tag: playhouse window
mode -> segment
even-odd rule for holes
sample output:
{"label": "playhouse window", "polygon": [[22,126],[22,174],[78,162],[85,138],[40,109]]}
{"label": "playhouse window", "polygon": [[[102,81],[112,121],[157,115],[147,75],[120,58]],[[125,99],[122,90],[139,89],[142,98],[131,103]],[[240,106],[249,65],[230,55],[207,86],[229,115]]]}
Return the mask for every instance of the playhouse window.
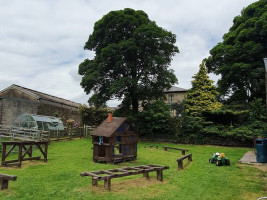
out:
{"label": "playhouse window", "polygon": [[119,142],[121,142],[121,136],[117,136],[117,137],[116,141]]}

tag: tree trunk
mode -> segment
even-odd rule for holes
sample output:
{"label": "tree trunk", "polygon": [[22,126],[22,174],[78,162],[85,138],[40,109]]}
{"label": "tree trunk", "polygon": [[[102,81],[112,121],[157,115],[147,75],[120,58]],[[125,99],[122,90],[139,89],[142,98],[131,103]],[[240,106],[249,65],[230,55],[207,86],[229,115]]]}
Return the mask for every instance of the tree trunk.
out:
{"label": "tree trunk", "polygon": [[138,113],[138,99],[136,97],[132,97],[132,103],[133,113],[136,114]]}

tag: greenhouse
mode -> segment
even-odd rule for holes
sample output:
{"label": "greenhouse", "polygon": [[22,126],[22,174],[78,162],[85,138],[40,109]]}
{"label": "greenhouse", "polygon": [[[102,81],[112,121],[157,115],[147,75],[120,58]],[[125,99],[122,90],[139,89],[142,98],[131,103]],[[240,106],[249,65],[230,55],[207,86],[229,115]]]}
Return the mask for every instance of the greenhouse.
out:
{"label": "greenhouse", "polygon": [[38,115],[30,114],[21,114],[14,122],[14,126],[20,128],[36,129],[46,131],[51,131],[64,130],[63,122],[58,118],[57,117],[47,116]]}

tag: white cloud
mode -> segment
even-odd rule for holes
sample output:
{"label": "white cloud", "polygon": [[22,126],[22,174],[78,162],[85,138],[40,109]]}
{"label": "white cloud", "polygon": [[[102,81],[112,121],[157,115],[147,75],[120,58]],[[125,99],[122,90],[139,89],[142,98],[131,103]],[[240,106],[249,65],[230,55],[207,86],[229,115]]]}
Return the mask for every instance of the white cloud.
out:
{"label": "white cloud", "polygon": [[[144,1],[138,0],[119,0],[115,1],[103,0],[94,1],[92,0],[78,0],[74,1],[66,0],[60,0],[54,1],[50,0],[44,1],[29,0],[25,1],[17,0],[8,1],[0,0],[0,21],[1,25],[0,34],[0,91],[14,83],[26,87],[60,97],[83,103],[87,103],[88,97],[80,86],[81,77],[77,73],[79,64],[87,57],[92,57],[95,53],[83,50],[84,45],[93,29],[94,23],[110,11],[123,9],[127,7],[145,11],[151,19],[155,21],[160,26],[172,32],[177,35],[177,44],[181,52],[174,57],[171,68],[174,69],[179,81],[179,87],[190,88],[191,86],[192,76],[198,71],[198,67],[202,60],[209,55],[209,50],[218,43],[231,26],[233,18],[240,14],[241,10],[256,0],[226,0],[222,1],[206,0],[199,1],[193,0],[160,0],[156,1],[148,0]],[[115,106],[118,101],[111,100],[108,105]],[[216,79],[215,75],[210,77]]]}

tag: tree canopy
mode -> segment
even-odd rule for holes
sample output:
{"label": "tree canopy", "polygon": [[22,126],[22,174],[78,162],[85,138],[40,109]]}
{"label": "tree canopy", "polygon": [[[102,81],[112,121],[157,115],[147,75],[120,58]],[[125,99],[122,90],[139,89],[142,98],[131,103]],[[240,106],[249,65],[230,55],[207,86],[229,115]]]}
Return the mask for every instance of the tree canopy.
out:
{"label": "tree canopy", "polygon": [[206,65],[209,71],[222,76],[218,81],[218,90],[222,96],[230,102],[233,101],[245,102],[253,100],[255,98],[265,98],[264,71],[264,65],[263,58],[267,58],[267,0],[259,0],[242,10],[241,15],[234,18],[233,25],[223,37],[223,42],[218,43],[215,47],[210,50],[210,55],[206,61]]}
{"label": "tree canopy", "polygon": [[193,75],[194,80],[192,82],[192,88],[188,90],[186,96],[185,100],[185,104],[184,106],[186,114],[199,118],[201,118],[202,114],[202,111],[206,111],[215,110],[219,109],[222,106],[221,103],[217,102],[216,97],[218,94],[217,89],[216,91],[216,86],[212,85],[213,81],[209,79],[208,73],[203,60],[202,63],[199,67],[199,69],[198,73],[194,76]]}
{"label": "tree canopy", "polygon": [[156,99],[163,96],[163,90],[170,87],[173,84],[177,82],[177,78],[169,67],[173,56],[179,52],[178,48],[175,44],[176,40],[176,36],[170,32],[158,26],[155,22],[150,20],[145,12],[138,10],[138,11],[128,8],[117,11],[111,11],[101,19],[95,23],[93,33],[89,35],[89,38],[84,47],[87,50],[95,51],[95,57],[91,59],[85,59],[79,66],[79,73],[82,77],[81,85],[87,94],[93,91],[94,95],[88,100],[96,106],[101,106],[107,101],[114,98],[122,100],[130,104],[136,113],[138,110],[138,101]]}

